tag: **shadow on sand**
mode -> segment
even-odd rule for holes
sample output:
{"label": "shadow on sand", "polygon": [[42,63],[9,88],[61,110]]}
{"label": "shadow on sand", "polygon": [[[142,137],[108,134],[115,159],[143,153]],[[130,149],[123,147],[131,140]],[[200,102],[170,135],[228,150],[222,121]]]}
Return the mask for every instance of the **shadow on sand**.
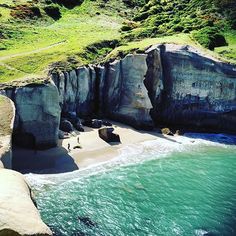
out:
{"label": "shadow on sand", "polygon": [[26,173],[49,174],[56,174],[60,173],[71,172],[79,169],[74,160],[70,155],[66,149],[60,146],[46,150],[42,151],[22,148],[15,146],[13,146],[13,159],[12,161],[13,165],[13,169],[22,173],[26,174]]}

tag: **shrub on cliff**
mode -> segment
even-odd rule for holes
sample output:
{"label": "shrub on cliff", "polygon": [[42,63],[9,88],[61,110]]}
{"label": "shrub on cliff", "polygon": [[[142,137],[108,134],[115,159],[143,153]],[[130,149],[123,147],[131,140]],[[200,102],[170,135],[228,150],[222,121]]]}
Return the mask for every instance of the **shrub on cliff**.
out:
{"label": "shrub on cliff", "polygon": [[203,46],[211,50],[214,50],[215,47],[226,46],[227,46],[227,43],[225,38],[219,31],[216,27],[206,27],[198,31],[193,32],[193,36],[195,40],[196,40]]}
{"label": "shrub on cliff", "polygon": [[83,0],[52,0],[53,2],[58,4],[61,5],[65,6],[67,8],[71,9],[77,6],[82,4],[83,2]]}
{"label": "shrub on cliff", "polygon": [[[150,31],[151,28],[158,27],[158,30],[155,29],[151,34],[154,35],[156,31],[156,36],[162,34],[173,34],[177,32],[181,32],[188,33],[194,30],[200,30],[208,26],[213,26],[218,27],[223,30],[236,29],[236,0],[177,0],[166,1],[149,0],[139,11],[134,17],[133,20],[140,23],[140,30],[145,32],[140,34],[146,37],[147,27]],[[216,42],[221,41],[219,36]],[[130,33],[133,33],[135,38],[136,31]]]}
{"label": "shrub on cliff", "polygon": [[21,4],[23,5],[18,5],[11,10],[11,13],[10,13],[13,18],[20,19],[27,19],[25,18],[33,19],[41,17],[41,13],[39,8],[36,6],[28,4]]}
{"label": "shrub on cliff", "polygon": [[57,20],[61,18],[61,15],[59,7],[54,5],[49,5],[45,7],[44,6],[44,10],[48,16],[49,16],[55,20]]}

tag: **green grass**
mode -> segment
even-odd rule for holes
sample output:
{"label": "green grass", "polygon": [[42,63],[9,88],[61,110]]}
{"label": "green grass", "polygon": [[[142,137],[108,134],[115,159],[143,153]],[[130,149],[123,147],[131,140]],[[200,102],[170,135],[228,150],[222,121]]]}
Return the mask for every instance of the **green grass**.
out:
{"label": "green grass", "polygon": [[[109,39],[110,40],[116,39],[120,37],[119,30],[123,21],[122,17],[115,12],[109,11],[110,15],[106,14],[104,10],[102,10],[95,4],[89,1],[85,1],[82,5],[71,10],[68,10],[62,7],[62,18],[55,22],[38,21],[37,23],[27,22],[14,22],[10,24],[4,24],[6,31],[10,31],[11,38],[1,40],[0,44],[0,48],[5,48],[5,50],[0,50],[0,62],[16,69],[11,71],[2,65],[0,73],[0,82],[5,82],[19,77],[36,76],[40,76],[46,73],[49,64],[59,61],[65,61],[70,57],[74,57],[78,62],[78,64],[85,64],[90,62],[81,57],[86,47],[94,43]],[[56,44],[63,41],[63,43],[50,47],[54,44]],[[95,14],[99,11],[100,15]]]}
{"label": "green grass", "polygon": [[[140,8],[135,9],[134,7],[129,8],[124,4],[122,0],[110,0],[106,3],[102,0],[95,1],[85,0],[82,5],[69,10],[60,5],[61,18],[56,22],[44,13],[43,8],[45,5],[44,0],[40,0],[36,5],[40,8],[43,17],[36,20],[20,20],[12,19],[8,8],[0,7],[0,33],[3,33],[4,37],[0,38],[0,83],[8,82],[17,79],[34,78],[46,76],[51,65],[57,62],[62,65],[77,66],[84,64],[93,63],[96,59],[102,61],[106,59],[123,55],[136,50],[142,50],[151,45],[161,43],[169,43],[188,44],[202,48],[192,37],[191,33],[173,33],[179,23],[173,23],[179,20],[185,25],[194,28],[195,21],[185,17],[186,9],[178,12],[175,12],[176,16],[170,17],[170,22],[166,16],[169,8],[172,4],[171,1],[160,1],[164,4],[162,16],[164,23],[158,27],[159,31],[163,30],[172,36],[167,36],[164,34],[148,35],[148,31],[152,32],[153,26],[159,22],[157,18],[161,14],[154,14],[155,10],[155,1],[149,0],[153,3],[143,7],[140,14],[147,12],[151,14],[148,18],[135,24],[138,27],[127,32],[120,32],[124,22],[131,22],[130,20],[137,16]],[[236,63],[236,31],[227,29],[224,34],[229,45],[225,47],[216,48],[214,52],[205,51],[217,57],[221,57],[225,60]],[[87,50],[88,46],[107,40],[114,40],[117,39],[122,43],[122,46],[115,48],[110,54],[111,48],[101,48],[92,52]],[[13,0],[4,0],[0,3],[6,3],[10,5],[16,4]],[[21,0],[17,3],[24,3],[29,0]],[[67,62],[73,58],[73,65]],[[194,13],[195,8],[191,7],[191,12]],[[185,0],[175,0],[175,2],[180,2]],[[190,0],[194,4],[198,1]],[[138,4],[133,0],[133,4]],[[166,6],[163,2],[167,2]]]}
{"label": "green grass", "polygon": [[225,34],[226,39],[228,43],[228,46],[220,47],[216,48],[215,51],[223,57],[226,58],[231,61],[235,63],[236,63],[236,30],[229,32]]}
{"label": "green grass", "polygon": [[114,49],[107,57],[107,59],[118,57],[121,54],[126,54],[133,51],[143,51],[148,47],[151,45],[159,44],[164,43],[186,44],[194,46],[196,46],[196,44],[191,38],[188,34],[182,34],[179,34],[171,36],[165,36],[154,38],[140,39],[142,40],[130,42],[123,45]]}

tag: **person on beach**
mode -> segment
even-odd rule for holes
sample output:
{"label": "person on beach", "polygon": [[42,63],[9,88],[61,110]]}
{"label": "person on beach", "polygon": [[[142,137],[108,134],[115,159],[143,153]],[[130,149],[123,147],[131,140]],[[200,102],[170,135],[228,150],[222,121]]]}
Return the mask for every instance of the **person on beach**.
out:
{"label": "person on beach", "polygon": [[77,143],[80,144],[79,137],[78,135],[77,139]]}
{"label": "person on beach", "polygon": [[70,147],[70,143],[68,143],[68,152],[72,151],[71,150]]}

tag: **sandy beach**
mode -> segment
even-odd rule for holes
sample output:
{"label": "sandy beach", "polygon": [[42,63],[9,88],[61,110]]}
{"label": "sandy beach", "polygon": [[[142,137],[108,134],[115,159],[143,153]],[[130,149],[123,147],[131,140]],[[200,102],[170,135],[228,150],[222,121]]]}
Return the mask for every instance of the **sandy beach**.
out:
{"label": "sandy beach", "polygon": [[[48,174],[71,172],[77,170],[87,168],[88,166],[97,164],[108,161],[118,156],[121,148],[131,144],[137,144],[145,141],[165,138],[168,141],[176,142],[175,137],[164,136],[156,131],[139,131],[134,129],[129,126],[114,122],[113,122],[114,133],[119,134],[121,143],[114,143],[110,144],[101,139],[98,134],[98,129],[94,129],[85,127],[85,132],[74,132],[73,136],[67,139],[59,140],[59,144],[58,147],[43,151],[27,150],[22,148],[16,147],[13,148],[14,161],[12,166],[24,173],[30,173],[28,172]],[[70,144],[70,151],[68,151],[68,144]],[[82,148],[74,148],[79,145]],[[78,143],[78,136],[79,138],[79,144]]]}

